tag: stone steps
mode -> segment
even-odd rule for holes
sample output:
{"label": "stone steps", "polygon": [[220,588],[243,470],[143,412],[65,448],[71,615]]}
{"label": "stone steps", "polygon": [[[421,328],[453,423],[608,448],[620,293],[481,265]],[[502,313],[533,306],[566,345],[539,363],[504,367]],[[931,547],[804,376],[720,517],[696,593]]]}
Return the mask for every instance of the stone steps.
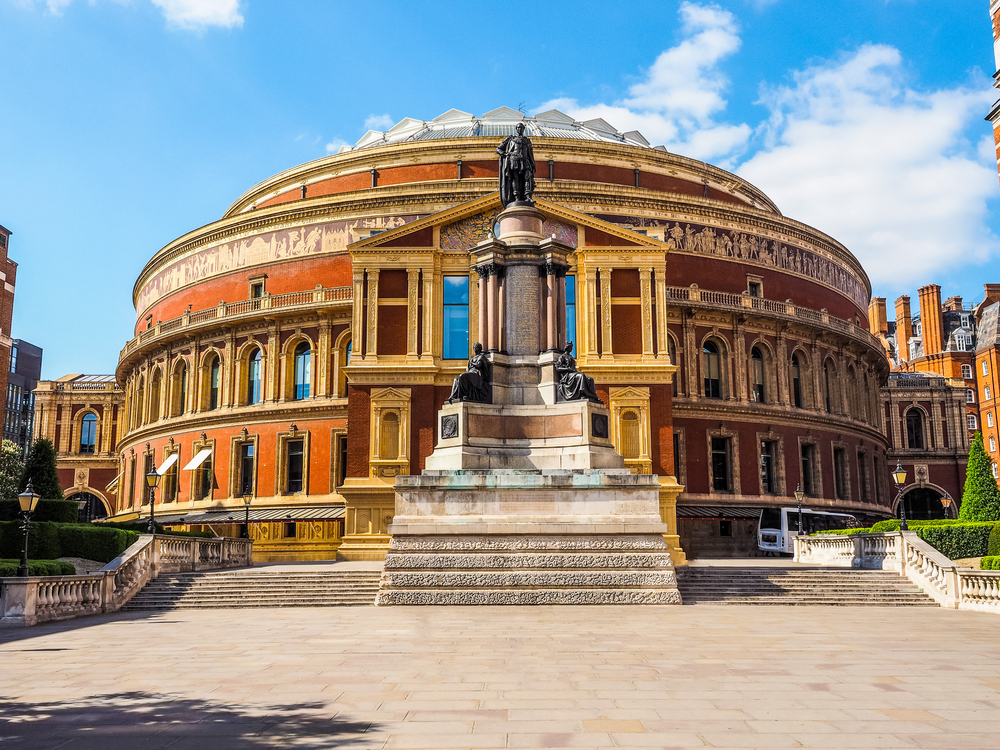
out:
{"label": "stone steps", "polygon": [[715,568],[685,568],[678,571],[678,586],[685,604],[823,605],[830,606],[939,606],[923,590],[899,574],[886,571],[863,571],[852,569],[807,569],[735,568],[722,566]]}
{"label": "stone steps", "polygon": [[449,604],[479,605],[586,604],[680,604],[672,562],[662,537],[658,534],[584,535],[519,535],[486,534],[437,536],[397,535],[390,543],[377,601],[378,605],[416,605]]}
{"label": "stone steps", "polygon": [[374,604],[379,585],[379,571],[283,572],[279,573],[250,571],[239,573],[201,573],[164,575],[148,583],[123,609],[131,611],[150,610],[225,608],[351,606],[369,606]]}

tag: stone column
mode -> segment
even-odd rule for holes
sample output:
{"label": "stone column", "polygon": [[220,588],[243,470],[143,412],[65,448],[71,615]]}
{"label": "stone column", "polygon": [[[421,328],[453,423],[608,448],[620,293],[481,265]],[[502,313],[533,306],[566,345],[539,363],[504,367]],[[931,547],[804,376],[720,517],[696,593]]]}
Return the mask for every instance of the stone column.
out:
{"label": "stone column", "polygon": [[601,284],[602,328],[602,342],[603,356],[613,356],[612,341],[611,282],[611,277],[612,269],[605,267],[600,268]]}
{"label": "stone column", "polygon": [[783,328],[779,328],[776,338],[776,350],[774,366],[777,386],[777,403],[791,406],[791,395],[789,379],[790,358],[789,360],[787,335]]}
{"label": "stone column", "polygon": [[597,354],[597,329],[596,306],[596,270],[586,269],[583,287],[584,331],[587,353],[592,356]]}
{"label": "stone column", "polygon": [[642,328],[642,355],[651,357],[654,355],[653,338],[654,325],[653,319],[651,277],[652,268],[639,268],[640,277]]}
{"label": "stone column", "polygon": [[377,357],[377,333],[378,311],[378,289],[379,269],[368,269],[368,305],[367,318],[368,332],[366,350],[366,357]]}
{"label": "stone column", "polygon": [[[657,351],[660,356],[668,356],[669,348],[669,339],[667,317],[667,295],[664,273],[658,273],[655,278],[655,307],[657,326]],[[677,365],[674,361],[672,364]]]}
{"label": "stone column", "polygon": [[416,358],[418,345],[418,297],[419,269],[408,269],[407,312],[407,358]]}
{"label": "stone column", "polygon": [[288,380],[280,377],[286,364],[285,360],[280,351],[280,337],[277,322],[273,320],[268,320],[269,327],[268,336],[267,354],[265,361],[266,391],[264,395],[264,400],[273,402],[284,401],[284,390],[280,385]]}
{"label": "stone column", "polygon": [[363,324],[365,318],[364,313],[364,270],[356,269],[353,274],[352,320],[352,342],[355,356],[362,357],[364,353]]}
{"label": "stone column", "polygon": [[693,317],[693,311],[685,308],[682,312],[682,326],[683,344],[686,361],[685,371],[686,375],[686,396],[697,401],[702,393],[698,383],[698,374],[701,362],[700,351],[697,347],[695,333]]}
{"label": "stone column", "polygon": [[423,356],[434,357],[433,341],[435,306],[435,276],[432,270],[428,273],[428,269],[424,269],[422,281],[423,293],[423,321],[422,334],[423,338],[422,349]]}
{"label": "stone column", "polygon": [[331,350],[331,324],[329,319],[323,315],[320,319],[317,349],[314,359],[314,375],[316,382],[316,396],[331,396],[331,382],[333,374],[331,370],[332,363]]}
{"label": "stone column", "polygon": [[733,362],[730,369],[736,385],[731,390],[731,397],[737,399],[742,403],[749,402],[748,383],[748,355],[746,341],[746,326],[738,318],[734,320],[733,333]]}
{"label": "stone column", "polygon": [[233,329],[228,329],[226,338],[222,368],[220,375],[221,406],[228,407],[233,406],[238,398],[238,389],[235,384],[236,362],[235,333]]}
{"label": "stone column", "polygon": [[557,347],[557,301],[558,295],[557,290],[556,267],[551,264],[546,264],[545,269],[545,339],[540,342],[539,349],[550,351]]}

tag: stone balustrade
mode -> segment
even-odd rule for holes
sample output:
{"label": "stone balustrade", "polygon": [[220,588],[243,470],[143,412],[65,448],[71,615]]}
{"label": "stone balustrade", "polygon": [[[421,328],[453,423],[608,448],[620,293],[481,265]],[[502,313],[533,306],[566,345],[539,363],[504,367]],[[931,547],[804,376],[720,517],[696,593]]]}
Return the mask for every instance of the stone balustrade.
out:
{"label": "stone balustrade", "polygon": [[151,580],[161,573],[189,572],[251,566],[252,562],[252,541],[245,539],[210,539],[161,535],[142,535],[139,540],[102,570],[88,575],[15,578],[0,578],[0,627],[27,627],[42,623],[117,611]]}
{"label": "stone balustrade", "polygon": [[897,571],[919,586],[932,598],[944,607],[1000,613],[1000,571],[985,571],[956,567],[952,561],[921,539],[913,532],[887,532],[871,534],[803,536],[794,538],[796,562],[834,566]]}

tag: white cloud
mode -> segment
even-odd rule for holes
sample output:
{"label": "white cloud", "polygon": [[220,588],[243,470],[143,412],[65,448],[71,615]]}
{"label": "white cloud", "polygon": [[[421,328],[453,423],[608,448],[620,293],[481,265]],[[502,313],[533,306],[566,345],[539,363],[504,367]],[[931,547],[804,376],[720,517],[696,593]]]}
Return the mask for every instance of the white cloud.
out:
{"label": "white cloud", "polygon": [[339,138],[334,138],[326,144],[325,149],[328,154],[335,153],[342,147],[346,145],[351,145],[345,141]]}
{"label": "white cloud", "polygon": [[850,55],[793,73],[793,85],[765,89],[762,102],[770,111],[770,120],[761,128],[765,146],[740,167],[737,172],[764,190],[786,215],[810,224],[840,240],[860,259],[874,284],[897,288],[932,282],[936,274],[955,269],[956,263],[981,262],[1000,252],[1000,242],[987,225],[987,200],[997,195],[997,176],[992,148],[967,142],[964,131],[979,120],[992,103],[992,91],[961,87],[925,92],[904,86],[904,64],[898,49],[868,44]]}
{"label": "white cloud", "polygon": [[365,130],[386,130],[390,128],[395,124],[394,121],[389,114],[380,114],[382,115],[371,114],[366,119],[364,124]]}
{"label": "white cloud", "polygon": [[725,109],[726,102],[722,94],[729,82],[717,69],[719,62],[737,51],[741,45],[735,15],[715,5],[703,5],[686,1],[680,5],[681,29],[686,38],[676,46],[661,53],[642,81],[630,87],[627,98],[613,104],[580,105],[577,100],[565,98],[552,100],[536,108],[535,113],[554,108],[564,111],[580,121],[601,117],[622,131],[639,130],[651,142],[664,144],[671,150],[702,159],[731,154],[746,143],[751,133],[749,126],[716,123],[712,117]]}
{"label": "white cloud", "polygon": [[228,28],[243,26],[244,19],[240,11],[239,0],[152,0],[153,4],[162,10],[169,25],[187,29],[196,29],[212,26],[220,26]]}

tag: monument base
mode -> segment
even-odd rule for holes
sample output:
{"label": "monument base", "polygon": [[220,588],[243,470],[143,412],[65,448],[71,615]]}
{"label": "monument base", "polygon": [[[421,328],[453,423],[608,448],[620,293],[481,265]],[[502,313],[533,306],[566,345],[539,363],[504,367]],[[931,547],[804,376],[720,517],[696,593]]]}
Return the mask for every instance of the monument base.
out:
{"label": "monument base", "polygon": [[634,475],[623,469],[581,471],[426,471],[421,475],[396,478],[396,515],[390,528],[392,536],[377,600],[378,605],[457,604],[680,604],[671,554],[663,535],[669,531],[659,516],[659,486],[655,475]]}

